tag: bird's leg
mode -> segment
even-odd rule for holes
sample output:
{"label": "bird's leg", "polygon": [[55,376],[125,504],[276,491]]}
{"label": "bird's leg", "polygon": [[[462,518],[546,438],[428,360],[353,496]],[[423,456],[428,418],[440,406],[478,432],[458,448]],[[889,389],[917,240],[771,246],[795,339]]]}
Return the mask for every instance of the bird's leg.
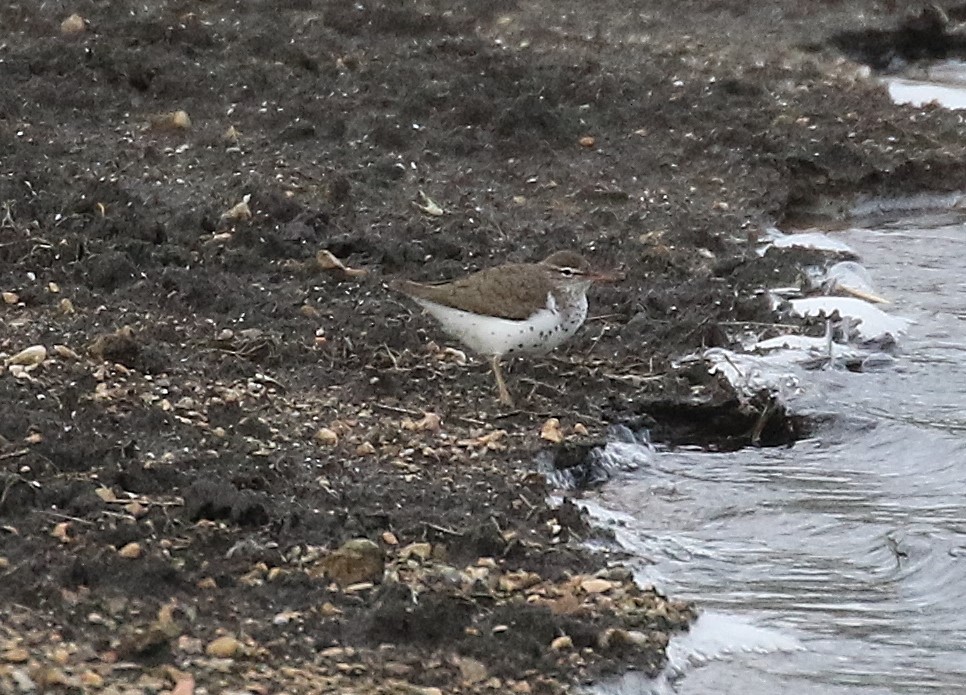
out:
{"label": "bird's leg", "polygon": [[493,355],[491,358],[491,364],[496,380],[499,392],[499,399],[502,404],[509,406],[513,406],[513,401],[505,383],[500,363],[501,355]]}

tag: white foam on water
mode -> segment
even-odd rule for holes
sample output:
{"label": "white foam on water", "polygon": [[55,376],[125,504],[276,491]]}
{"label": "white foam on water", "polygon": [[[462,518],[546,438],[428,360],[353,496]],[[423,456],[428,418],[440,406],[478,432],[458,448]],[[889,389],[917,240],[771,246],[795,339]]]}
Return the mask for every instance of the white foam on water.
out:
{"label": "white foam on water", "polygon": [[822,251],[839,253],[854,254],[854,252],[847,244],[824,233],[815,231],[790,234],[786,234],[774,228],[766,229],[763,238],[764,244],[758,248],[757,253],[762,256],[770,247],[783,248],[804,248]]}
{"label": "white foam on water", "polygon": [[898,337],[906,333],[909,327],[913,322],[909,319],[889,314],[871,303],[852,297],[821,296],[790,300],[793,312],[799,316],[810,317],[831,316],[835,313],[859,322],[857,328],[861,340],[866,341],[879,340],[889,336]]}

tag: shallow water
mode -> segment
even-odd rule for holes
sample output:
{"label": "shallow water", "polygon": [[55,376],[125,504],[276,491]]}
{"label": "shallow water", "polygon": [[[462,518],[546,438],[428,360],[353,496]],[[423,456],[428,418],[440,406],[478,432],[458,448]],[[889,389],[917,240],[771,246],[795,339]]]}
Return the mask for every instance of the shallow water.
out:
{"label": "shallow water", "polygon": [[844,232],[839,237],[859,253],[879,292],[892,300],[887,311],[915,320],[892,367],[860,374],[837,369],[799,373],[803,392],[792,404],[797,411],[835,415],[814,437],[787,449],[745,450],[727,455],[688,451],[651,453],[637,472],[624,475],[590,501],[594,512],[613,523],[620,539],[641,557],[639,575],[674,596],[694,599],[704,612],[690,635],[672,642],[670,679],[662,683],[643,683],[633,677],[600,688],[598,692],[759,693],[960,693],[966,689],[966,396],[966,224],[950,224],[948,215]]}

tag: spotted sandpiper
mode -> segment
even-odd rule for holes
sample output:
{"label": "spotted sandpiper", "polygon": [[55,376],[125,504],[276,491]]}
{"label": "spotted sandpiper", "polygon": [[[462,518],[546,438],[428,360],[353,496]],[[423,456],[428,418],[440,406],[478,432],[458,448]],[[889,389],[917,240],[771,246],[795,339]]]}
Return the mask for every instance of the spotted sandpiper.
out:
{"label": "spotted sandpiper", "polygon": [[573,336],[586,319],[588,308],[586,292],[594,281],[615,280],[615,276],[593,271],[589,263],[578,252],[557,251],[539,263],[511,263],[487,269],[442,284],[423,284],[404,280],[394,281],[390,287],[409,296],[436,318],[444,330],[474,351],[490,358],[498,389],[501,404],[512,405],[512,400],[502,374],[501,358],[517,354],[537,354],[549,352]]}

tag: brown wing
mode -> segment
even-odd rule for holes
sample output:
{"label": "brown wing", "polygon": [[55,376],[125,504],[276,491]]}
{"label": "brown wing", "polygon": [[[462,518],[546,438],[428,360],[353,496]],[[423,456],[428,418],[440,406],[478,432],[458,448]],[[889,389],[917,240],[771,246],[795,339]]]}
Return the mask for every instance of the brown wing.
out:
{"label": "brown wing", "polygon": [[552,286],[544,268],[530,264],[511,264],[483,270],[455,281],[437,285],[429,285],[406,281],[393,283],[394,288],[412,297],[470,312],[484,314],[512,320],[525,320],[538,310],[545,307]]}

